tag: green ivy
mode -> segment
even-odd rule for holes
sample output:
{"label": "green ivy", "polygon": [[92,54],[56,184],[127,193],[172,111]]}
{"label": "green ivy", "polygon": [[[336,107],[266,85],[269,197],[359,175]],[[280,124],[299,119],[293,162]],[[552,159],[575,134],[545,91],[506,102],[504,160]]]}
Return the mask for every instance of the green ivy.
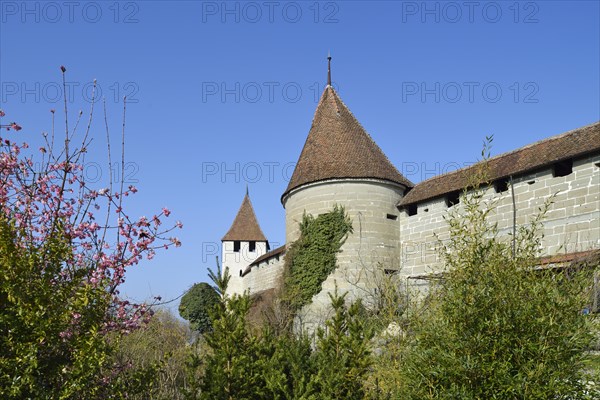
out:
{"label": "green ivy", "polygon": [[315,217],[309,214],[304,213],[300,228],[300,238],[290,246],[287,252],[285,266],[286,274],[284,280],[284,298],[293,309],[298,309],[311,302],[312,297],[321,291],[322,283],[336,269],[336,256],[348,235],[353,232],[352,223],[342,206],[335,205],[332,211]]}

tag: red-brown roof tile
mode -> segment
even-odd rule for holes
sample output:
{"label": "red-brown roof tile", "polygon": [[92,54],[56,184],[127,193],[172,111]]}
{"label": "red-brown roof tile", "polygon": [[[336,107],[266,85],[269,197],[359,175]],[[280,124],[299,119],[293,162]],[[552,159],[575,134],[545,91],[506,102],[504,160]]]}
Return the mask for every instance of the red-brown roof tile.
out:
{"label": "red-brown roof tile", "polygon": [[238,212],[229,230],[222,239],[222,241],[233,241],[237,240],[244,241],[267,241],[267,240],[260,227],[258,222],[251,202],[248,194],[246,194]]}
{"label": "red-brown roof tile", "polygon": [[[488,179],[491,181],[541,169],[559,161],[582,156],[600,151],[600,122],[573,130],[529,145],[516,150],[493,157],[488,160]],[[465,188],[468,184],[471,177],[479,164],[480,163],[455,171],[434,177],[419,183],[399,202],[399,206],[405,206],[436,197]]]}
{"label": "red-brown roof tile", "polygon": [[316,109],[311,128],[289,184],[286,190],[282,196],[282,200],[290,191],[305,184],[332,179],[349,178],[371,178],[385,180],[401,184],[407,187],[413,187],[412,183],[400,174],[342,101],[331,86],[327,86],[323,93]]}

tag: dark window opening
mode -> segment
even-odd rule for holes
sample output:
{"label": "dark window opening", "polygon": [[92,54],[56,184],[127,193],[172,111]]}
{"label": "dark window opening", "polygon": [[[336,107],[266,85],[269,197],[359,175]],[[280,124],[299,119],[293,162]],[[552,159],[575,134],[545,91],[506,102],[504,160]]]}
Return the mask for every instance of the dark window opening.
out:
{"label": "dark window opening", "polygon": [[239,272],[239,276],[241,277],[243,273],[243,272],[241,269]]}
{"label": "dark window opening", "polygon": [[430,209],[426,208],[425,207],[424,212],[429,212],[429,210]]}
{"label": "dark window opening", "polygon": [[571,174],[572,172],[573,163],[572,160],[566,160],[554,164],[553,169],[553,176],[556,177],[561,177],[566,176]]}
{"label": "dark window opening", "polygon": [[238,252],[240,251],[241,243],[240,241],[234,241],[233,250],[234,252]]}
{"label": "dark window opening", "polygon": [[255,252],[256,250],[256,241],[250,241],[249,244],[249,252]]}
{"label": "dark window opening", "polygon": [[446,199],[445,199],[447,207],[451,207],[459,203],[460,199],[460,192],[458,191],[457,191],[447,194]]}
{"label": "dark window opening", "polygon": [[408,216],[412,216],[417,214],[417,204],[412,204],[407,206],[407,210]]}
{"label": "dark window opening", "polygon": [[392,220],[397,220],[398,216],[396,215],[391,214],[387,214],[387,219]]}
{"label": "dark window opening", "polygon": [[508,190],[509,182],[510,181],[502,179],[494,182],[494,184],[495,192],[498,193],[504,192]]}
{"label": "dark window opening", "polygon": [[531,185],[535,183],[535,179],[527,181],[527,184],[530,185]]}

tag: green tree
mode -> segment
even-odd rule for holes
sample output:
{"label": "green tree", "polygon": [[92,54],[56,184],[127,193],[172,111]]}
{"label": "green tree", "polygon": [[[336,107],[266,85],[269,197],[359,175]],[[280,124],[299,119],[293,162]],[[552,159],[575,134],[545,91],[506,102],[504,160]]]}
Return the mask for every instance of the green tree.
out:
{"label": "green tree", "polygon": [[[133,185],[125,189],[123,181],[115,182],[111,175],[105,187],[98,189],[91,187],[84,172],[84,161],[90,147],[95,87],[94,83],[89,117],[84,132],[79,129],[83,113],[78,113],[75,121],[69,121],[66,98],[64,111],[65,125],[64,135],[56,132],[53,124],[50,135],[44,133],[39,157],[27,150],[28,144],[12,138],[12,131],[0,138],[0,399],[92,399],[122,398],[132,394],[133,380],[143,377],[111,361],[118,337],[143,325],[151,313],[147,304],[133,304],[119,297],[119,288],[125,281],[126,271],[145,257],[152,259],[157,249],[180,244],[179,239],[167,236],[175,227],[182,228],[181,222],[170,228],[162,224],[171,212],[166,207],[149,219],[143,216],[137,219],[130,217],[124,199],[138,191]],[[15,123],[7,125],[1,123],[5,113],[0,109],[0,127],[16,132],[23,129]],[[105,114],[106,141],[110,141],[108,121]],[[66,89],[66,68],[62,67],[64,89]],[[128,385],[121,384],[125,375],[129,377]],[[110,165],[110,143],[107,156]]]}
{"label": "green tree", "polygon": [[317,333],[316,357],[317,371],[311,382],[310,398],[327,400],[342,399],[361,399],[365,398],[364,381],[372,363],[371,352],[369,348],[373,333],[365,327],[364,317],[361,312],[362,308],[361,301],[353,302],[348,309],[345,305],[345,295],[338,295],[337,290],[334,294],[329,294],[334,312],[334,316],[326,322],[326,329],[320,328]]}
{"label": "green tree", "polygon": [[0,213],[0,396],[4,399],[23,398],[51,399],[76,397],[91,398],[101,391],[100,372],[105,365],[110,348],[102,333],[104,314],[110,303],[110,295],[103,289],[86,283],[80,273],[79,278],[57,283],[65,259],[70,251],[69,243],[60,235],[54,235],[45,243],[46,254],[35,248],[18,246],[16,227]]}
{"label": "green tree", "polygon": [[264,383],[262,366],[259,362],[259,339],[249,331],[246,318],[251,305],[251,300],[247,294],[229,296],[225,295],[229,278],[228,269],[222,275],[220,266],[217,260],[217,269],[216,273],[210,270],[209,276],[215,284],[221,300],[220,306],[215,307],[209,312],[212,326],[212,330],[203,336],[210,350],[203,361],[204,371],[198,395],[201,399],[231,400],[236,399],[254,399],[263,395]]}
{"label": "green tree", "polygon": [[549,201],[530,224],[519,228],[513,241],[499,236],[498,229],[488,218],[494,209],[494,202],[485,199],[485,186],[476,186],[472,191],[463,193],[460,206],[448,218],[450,237],[442,246],[445,270],[440,282],[432,287],[420,312],[410,323],[411,336],[399,371],[402,377],[401,399],[570,399],[597,398],[585,387],[588,380],[584,366],[588,349],[593,339],[594,318],[581,312],[589,301],[589,271],[579,269],[543,270],[535,269],[541,238],[538,232]]}
{"label": "green tree", "polygon": [[211,331],[211,323],[209,313],[219,302],[219,295],[212,286],[207,283],[204,282],[193,285],[182,298],[179,307],[180,316],[190,322],[191,328],[202,334]]}

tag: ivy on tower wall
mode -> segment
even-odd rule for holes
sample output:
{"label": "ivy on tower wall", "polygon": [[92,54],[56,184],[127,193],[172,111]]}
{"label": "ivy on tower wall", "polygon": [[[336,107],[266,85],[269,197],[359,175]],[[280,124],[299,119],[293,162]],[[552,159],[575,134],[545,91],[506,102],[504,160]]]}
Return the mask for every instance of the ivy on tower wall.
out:
{"label": "ivy on tower wall", "polygon": [[348,235],[353,232],[352,223],[343,206],[335,205],[332,211],[315,217],[309,214],[304,213],[300,228],[300,238],[289,247],[286,255],[285,264],[284,289],[284,299],[294,311],[311,302],[312,297],[320,292],[322,283],[336,269],[336,256]]}

